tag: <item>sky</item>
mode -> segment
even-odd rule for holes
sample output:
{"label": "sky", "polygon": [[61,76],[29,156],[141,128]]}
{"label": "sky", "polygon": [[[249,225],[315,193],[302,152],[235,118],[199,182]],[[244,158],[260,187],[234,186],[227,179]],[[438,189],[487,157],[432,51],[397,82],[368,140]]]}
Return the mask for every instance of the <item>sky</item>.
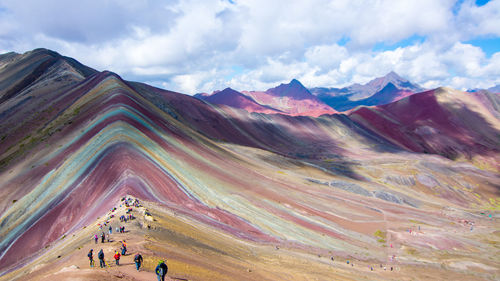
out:
{"label": "sky", "polygon": [[0,53],[12,51],[20,53],[41,47],[50,49],[71,57],[98,70],[109,70],[117,73],[125,79],[149,83],[155,86],[188,94],[212,91],[229,87],[239,90],[264,90],[296,78],[307,87],[341,87],[356,83],[364,83],[393,71],[401,76],[426,88],[445,86],[461,89],[487,88],[500,84],[500,0],[361,0],[357,1],[347,0],[202,0],[198,1],[182,0],[91,0],[81,1],[59,0],[0,0]]}

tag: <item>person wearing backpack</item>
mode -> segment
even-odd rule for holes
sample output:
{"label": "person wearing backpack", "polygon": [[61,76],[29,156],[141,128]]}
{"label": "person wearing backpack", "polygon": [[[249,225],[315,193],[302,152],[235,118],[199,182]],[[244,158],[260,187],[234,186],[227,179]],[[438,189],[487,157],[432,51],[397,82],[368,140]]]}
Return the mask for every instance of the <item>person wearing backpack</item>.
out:
{"label": "person wearing backpack", "polygon": [[104,253],[102,249],[101,249],[98,254],[98,257],[100,262],[100,266],[101,268],[106,267],[106,265],[104,259]]}
{"label": "person wearing backpack", "polygon": [[93,253],[93,249],[90,249],[89,253],[88,254],[89,261],[90,263],[90,267],[93,267],[94,265]]}
{"label": "person wearing backpack", "polygon": [[120,254],[125,255],[127,250],[125,240],[123,240],[122,245],[122,249],[121,247],[122,253]]}
{"label": "person wearing backpack", "polygon": [[134,260],[136,267],[136,268],[138,272],[140,268],[143,261],[143,258],[141,254],[139,253],[137,253],[134,258]]}
{"label": "person wearing backpack", "polygon": [[164,281],[166,275],[168,271],[168,267],[167,266],[164,262],[163,260],[160,260],[155,270],[156,276],[157,274],[158,281]]}

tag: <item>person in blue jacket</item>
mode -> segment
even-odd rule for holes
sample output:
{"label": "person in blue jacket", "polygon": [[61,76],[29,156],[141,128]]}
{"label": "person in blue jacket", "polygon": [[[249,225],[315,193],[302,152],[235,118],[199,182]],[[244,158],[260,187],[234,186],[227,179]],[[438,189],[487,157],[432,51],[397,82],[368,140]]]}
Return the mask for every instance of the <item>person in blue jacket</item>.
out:
{"label": "person in blue jacket", "polygon": [[156,276],[157,274],[158,281],[164,281],[166,275],[168,271],[168,267],[167,266],[163,260],[160,260],[155,270]]}

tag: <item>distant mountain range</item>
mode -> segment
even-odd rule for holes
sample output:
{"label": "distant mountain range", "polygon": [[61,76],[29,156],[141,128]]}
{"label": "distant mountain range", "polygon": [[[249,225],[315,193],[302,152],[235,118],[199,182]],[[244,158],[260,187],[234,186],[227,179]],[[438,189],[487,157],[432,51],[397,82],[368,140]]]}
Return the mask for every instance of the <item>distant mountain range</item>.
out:
{"label": "distant mountain range", "polygon": [[206,95],[198,94],[194,96],[198,98],[202,99],[210,103],[221,105],[225,105],[233,107],[247,110],[248,112],[269,113],[269,114],[276,113],[280,113],[282,112],[268,106],[262,105],[258,103],[252,98],[230,88],[223,89],[225,90],[215,92],[211,95]]}
{"label": "distant mountain range", "polygon": [[363,85],[359,84],[354,84],[350,86],[342,88],[314,88],[310,89],[312,93],[325,103],[338,111],[344,111],[349,110],[357,106],[364,105],[369,106],[386,104],[403,98],[412,94],[424,91],[425,89],[401,77],[392,71],[384,76],[373,80]]}
{"label": "distant mountain range", "polygon": [[246,110],[250,112],[269,113],[278,113],[290,115],[299,115],[318,116],[324,114],[330,114],[349,110],[362,105],[366,106],[381,105],[393,102],[418,92],[424,91],[425,89],[401,77],[393,71],[384,76],[373,80],[364,85],[356,84],[342,88],[322,88],[320,87],[308,89],[301,84],[298,80],[294,79],[289,84],[283,84],[265,91],[243,91],[239,92],[229,88],[222,91],[216,91],[211,94],[198,94],[194,97],[216,104],[226,105]]}
{"label": "distant mountain range", "polygon": [[473,89],[469,89],[468,92],[472,92],[487,91],[493,93],[500,93],[500,84],[495,86],[494,86],[487,89],[478,89],[480,88]]}
{"label": "distant mountain range", "polygon": [[496,85],[496,86],[489,88],[487,90],[494,93],[500,93],[500,85]]}
{"label": "distant mountain range", "polygon": [[314,95],[297,80],[293,79],[289,84],[282,84],[274,88],[269,89],[265,91],[245,91],[239,92],[229,88],[222,91],[217,91],[210,94],[198,94],[194,96],[211,103],[222,105],[226,105],[246,110],[250,112],[267,113],[278,113],[295,116],[299,115],[312,116],[316,117],[325,114],[332,114],[337,112]]}

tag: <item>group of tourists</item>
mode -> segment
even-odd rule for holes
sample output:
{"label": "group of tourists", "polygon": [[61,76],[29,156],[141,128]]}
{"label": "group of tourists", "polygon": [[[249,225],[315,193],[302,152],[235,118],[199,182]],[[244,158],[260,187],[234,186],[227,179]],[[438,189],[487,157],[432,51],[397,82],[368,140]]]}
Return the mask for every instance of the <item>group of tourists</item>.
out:
{"label": "group of tourists", "polygon": [[[157,265],[155,269],[155,273],[157,276],[159,281],[163,281],[168,271],[168,267],[164,260],[160,260]],[[139,251],[134,257],[134,261],[137,271],[139,271],[143,263],[143,258]],[[100,268],[104,268],[108,266],[105,261],[105,258],[103,249],[99,250],[98,257],[100,264]],[[93,249],[90,249],[88,256],[91,269],[95,264],[93,256]],[[114,257],[116,266],[120,266],[119,262],[122,255],[120,252],[116,251],[113,257]],[[126,252],[126,248],[122,247],[122,253]]]}
{"label": "group of tourists", "polygon": [[[348,260],[346,260],[346,264],[352,266],[350,267],[354,267],[354,263],[352,261]],[[382,266],[384,265],[380,264],[380,268],[383,268],[384,272],[385,271],[387,270],[387,266]],[[374,267],[370,265],[370,266],[367,267],[371,270],[369,271],[374,271]],[[395,255],[394,254],[391,258],[391,261],[394,261],[395,257]],[[394,267],[392,266],[390,266],[390,271],[394,271]],[[333,256],[331,258],[332,262],[333,261],[335,260]]]}
{"label": "group of tourists", "polygon": [[[104,258],[104,254],[103,249],[101,249],[98,254],[98,258],[100,262],[100,268],[102,268],[106,267],[106,264]],[[94,267],[95,263],[94,262],[93,253],[93,249],[90,249],[89,254],[88,252],[88,256],[90,263],[90,267]]]}
{"label": "group of tourists", "polygon": [[[130,207],[139,207],[141,206],[138,199],[133,200],[130,198],[122,198],[122,202],[129,209],[125,210],[127,215],[123,215],[119,218],[121,222],[126,222],[135,218],[132,214],[133,209]],[[164,260],[160,260],[155,269],[155,273],[159,281],[164,281],[166,275],[168,271],[168,268]],[[116,250],[114,256],[116,266],[120,266],[120,257],[127,255],[127,247],[126,240],[123,240],[121,246],[120,251]],[[107,239],[109,243],[113,229],[109,221],[115,216],[112,214],[103,224],[99,224],[99,229],[102,231],[104,227],[109,225]],[[101,248],[97,255],[100,268],[110,267],[105,260],[104,252],[102,248]],[[143,263],[143,257],[139,251],[134,257],[134,261],[137,271],[139,271]],[[91,268],[95,266],[93,254],[93,249],[89,249],[88,256]],[[116,233],[125,233],[125,226],[116,227]],[[101,239],[101,243],[105,243],[106,235],[103,231],[100,237]],[[96,233],[93,238],[96,244],[98,243],[99,237]],[[115,212],[118,208],[112,208],[110,212]]]}
{"label": "group of tourists", "polygon": [[[380,264],[380,268],[383,268],[384,271],[388,270],[387,269],[387,267],[382,265],[383,264]],[[374,267],[373,266],[369,266],[370,270],[373,271],[374,271]],[[394,268],[392,265],[390,268],[390,271],[393,271],[394,269]]]}
{"label": "group of tourists", "polygon": [[[102,232],[100,236],[101,239],[101,243],[105,243],[106,239],[107,236],[107,241],[110,242],[110,235],[106,236],[104,232]],[[95,242],[95,244],[97,244],[99,239],[99,237],[96,233],[93,238]]]}

